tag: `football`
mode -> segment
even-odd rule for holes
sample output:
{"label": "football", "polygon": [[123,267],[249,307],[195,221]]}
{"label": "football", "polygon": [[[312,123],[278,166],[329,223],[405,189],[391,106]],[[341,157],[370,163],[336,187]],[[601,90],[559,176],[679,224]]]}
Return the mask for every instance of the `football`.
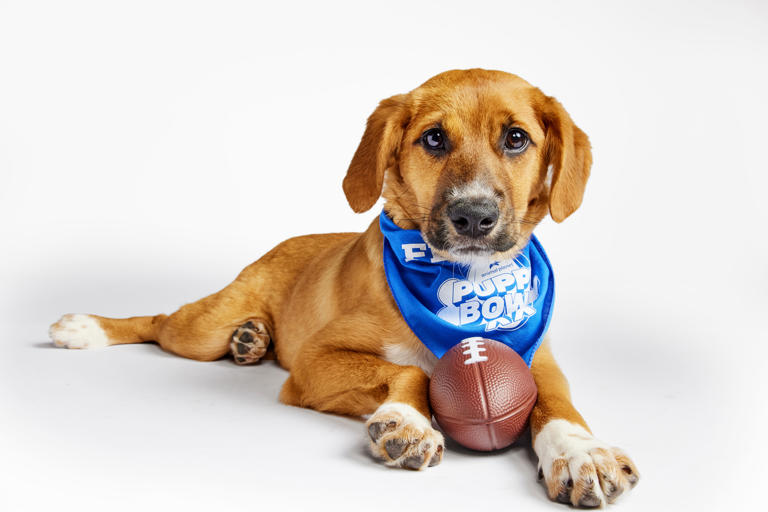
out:
{"label": "football", "polygon": [[475,450],[488,451],[503,448],[513,443],[526,428],[531,411],[537,399],[537,388],[527,365],[513,349],[498,341],[476,337],[466,339],[453,347],[440,358],[431,376],[429,390],[430,402],[436,421],[444,433],[463,446]]}

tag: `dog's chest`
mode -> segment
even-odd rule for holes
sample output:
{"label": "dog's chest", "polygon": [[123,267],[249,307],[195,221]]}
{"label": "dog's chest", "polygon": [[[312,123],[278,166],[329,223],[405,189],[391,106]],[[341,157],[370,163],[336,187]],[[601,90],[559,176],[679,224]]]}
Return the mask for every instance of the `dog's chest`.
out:
{"label": "dog's chest", "polygon": [[384,346],[384,359],[392,363],[405,366],[410,365],[417,366],[423,369],[427,375],[431,375],[437,361],[437,357],[424,345],[417,338],[413,337],[414,338],[394,343],[389,343]]}

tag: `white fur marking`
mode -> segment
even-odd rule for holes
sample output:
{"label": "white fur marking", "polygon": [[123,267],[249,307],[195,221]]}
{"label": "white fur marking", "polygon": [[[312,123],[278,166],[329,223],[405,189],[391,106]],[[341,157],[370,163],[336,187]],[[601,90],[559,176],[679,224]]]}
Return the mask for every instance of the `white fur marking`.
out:
{"label": "white fur marking", "polygon": [[[369,446],[373,455],[385,461],[388,466],[400,466],[412,469],[423,469],[429,465],[439,463],[441,459],[445,441],[441,433],[431,427],[431,418],[427,418],[412,406],[401,402],[387,402],[378,407],[366,424],[371,435],[371,426],[381,422],[388,427],[375,439],[370,438]],[[399,444],[401,449],[400,453],[394,453],[389,451],[391,443]]]}
{"label": "white fur marking", "polygon": [[554,168],[553,164],[549,164],[547,168],[547,172],[545,180],[545,183],[548,190],[551,190]]}
{"label": "white fur marking", "polygon": [[[539,467],[548,481],[566,477],[566,475],[554,475],[552,472],[555,460],[562,459],[567,460],[569,473],[574,480],[579,478],[581,466],[592,463],[592,452],[596,449],[612,450],[609,446],[593,437],[588,431],[581,426],[562,419],[555,419],[549,421],[539,432],[534,441],[534,450],[539,460]],[[606,499],[596,479],[594,485],[595,494],[601,501],[601,506],[605,505]]]}
{"label": "white fur marking", "polygon": [[455,198],[467,199],[468,198],[488,198],[492,199],[494,196],[494,190],[486,183],[479,180],[473,180],[473,181],[464,185],[451,188],[449,192],[450,197]]}
{"label": "white fur marking", "polygon": [[413,344],[405,342],[394,344],[384,346],[384,359],[389,362],[403,366],[407,366],[411,365],[420,367],[430,377],[437,362],[436,356],[422,343]]}
{"label": "white fur marking", "polygon": [[431,421],[409,404],[398,402],[387,402],[379,406],[374,413],[374,416],[385,415],[393,412],[401,415],[405,424],[410,424],[420,429],[424,430],[431,429]]}
{"label": "white fur marking", "polygon": [[49,335],[51,339],[56,346],[78,349],[102,348],[111,345],[110,341],[105,332],[101,327],[96,319],[89,315],[81,314],[69,314],[63,316],[59,321],[51,326],[49,330]]}

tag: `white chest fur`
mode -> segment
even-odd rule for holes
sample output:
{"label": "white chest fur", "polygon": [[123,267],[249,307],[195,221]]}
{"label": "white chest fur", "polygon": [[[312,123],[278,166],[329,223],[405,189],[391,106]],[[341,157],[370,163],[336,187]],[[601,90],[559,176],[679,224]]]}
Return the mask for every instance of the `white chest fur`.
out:
{"label": "white chest fur", "polygon": [[384,345],[384,359],[392,363],[403,365],[412,365],[417,366],[423,369],[427,375],[431,375],[437,361],[436,356],[423,344],[414,338],[414,340],[409,340],[397,343]]}

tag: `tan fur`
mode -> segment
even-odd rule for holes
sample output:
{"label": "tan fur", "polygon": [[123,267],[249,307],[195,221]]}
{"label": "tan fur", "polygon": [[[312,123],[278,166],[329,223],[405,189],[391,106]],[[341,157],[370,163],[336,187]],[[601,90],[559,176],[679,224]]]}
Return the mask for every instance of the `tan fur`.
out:
{"label": "tan fur", "polygon": [[531,370],[538,389],[538,399],[530,418],[531,431],[534,438],[543,426],[553,418],[564,419],[582,426],[589,431],[587,424],[572,404],[568,382],[556,362],[552,354],[549,341],[545,340],[536,352],[532,361]]}
{"label": "tan fur", "polygon": [[[199,360],[213,360],[227,355],[232,332],[249,320],[261,321],[270,335],[279,363],[291,372],[279,396],[284,403],[355,416],[371,414],[383,403],[406,403],[429,419],[428,376],[418,366],[401,366],[383,360],[384,348],[403,344],[415,349],[420,343],[403,320],[388,289],[381,259],[383,241],[376,219],[364,233],[312,235],[287,240],[242,271],[235,281],[219,292],[185,306],[169,316],[138,317],[119,320],[96,317],[112,344],[155,341],[172,353]],[[494,71],[469,70],[447,72],[435,77],[413,91],[384,100],[372,114],[343,184],[351,208],[359,213],[372,207],[381,194],[386,199],[385,209],[400,227],[430,230],[441,207],[441,197],[454,185],[481,180],[505,198],[500,207],[509,233],[518,243],[497,258],[513,256],[527,241],[534,227],[548,212],[560,223],[580,205],[591,162],[590,144],[559,103],[516,76]],[[549,420],[559,417],[587,427],[571,403],[567,384],[546,343],[537,351],[532,368],[540,396],[530,419],[534,437]],[[453,149],[447,158],[435,159],[417,143],[422,132],[437,122],[451,135]],[[526,152],[511,159],[497,148],[503,125],[511,123],[528,131],[532,144]],[[552,187],[547,184],[547,169],[553,167]],[[414,466],[426,467],[428,461],[420,458]],[[550,497],[559,491],[548,481]],[[428,449],[442,457],[442,446]]]}
{"label": "tan fur", "polygon": [[[547,485],[547,492],[550,499],[557,500],[565,491],[562,480],[559,478],[548,480]],[[561,475],[568,471],[568,466],[567,461],[563,459],[559,459],[555,461],[552,470],[555,475]]]}

